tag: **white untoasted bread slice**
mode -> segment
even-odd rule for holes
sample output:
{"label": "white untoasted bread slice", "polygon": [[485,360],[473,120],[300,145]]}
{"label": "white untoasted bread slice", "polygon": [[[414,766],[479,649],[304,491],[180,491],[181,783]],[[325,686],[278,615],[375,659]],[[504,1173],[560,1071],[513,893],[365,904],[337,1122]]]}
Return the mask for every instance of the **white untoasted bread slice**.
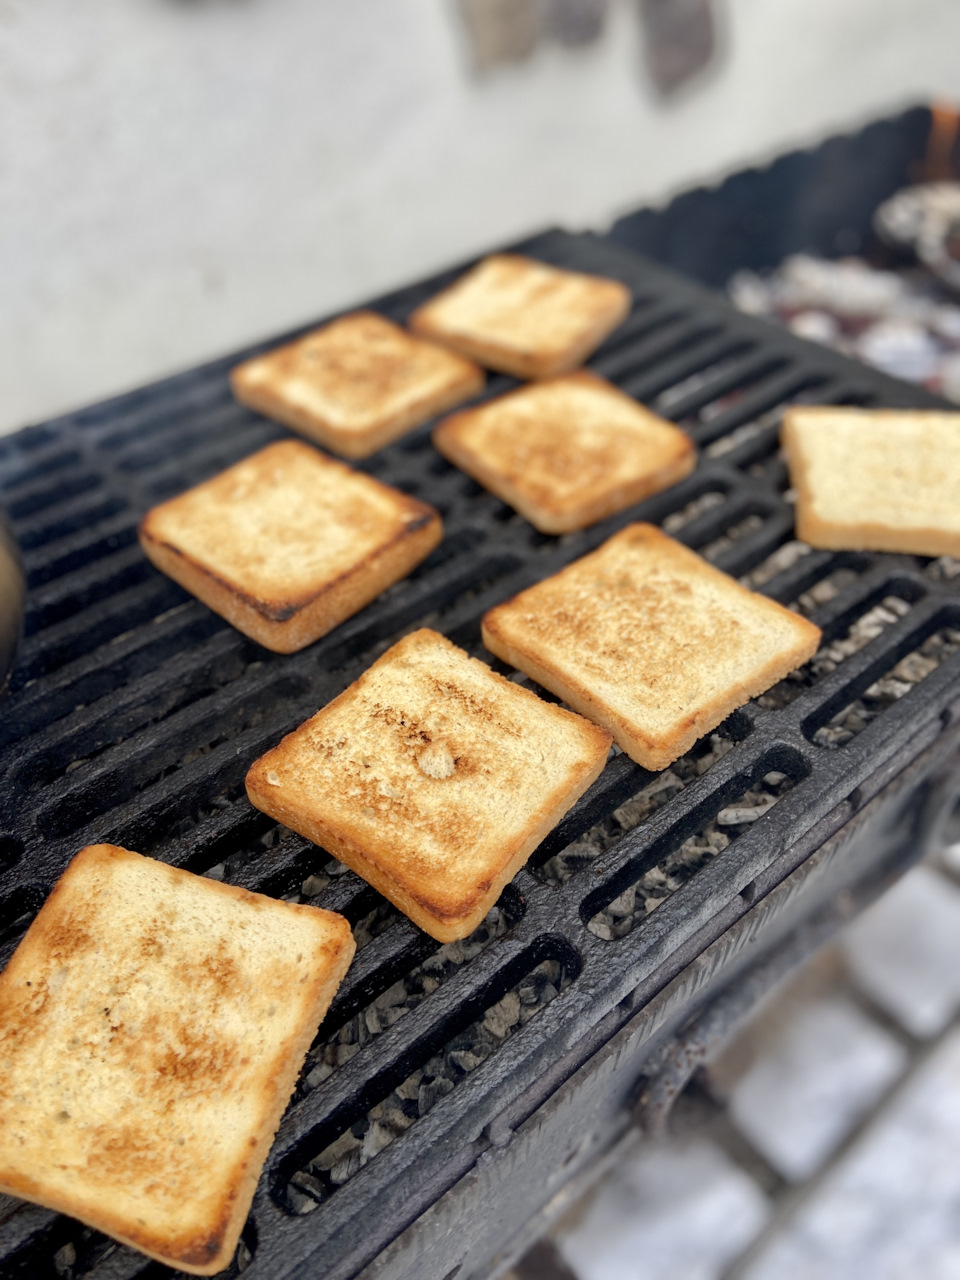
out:
{"label": "white untoasted bread slice", "polygon": [[484,642],[488,649],[564,699],[571,707],[610,730],[620,747],[642,766],[656,771],[666,767],[735,709],[809,659],[819,647],[820,629],[773,601],[748,590],[651,525],[632,524],[608,540],[599,549],[487,613],[482,624]]}
{"label": "white untoasted bread slice", "polygon": [[263,449],[210,480],[149,511],[139,529],[140,544],[153,563],[244,633],[269,649],[292,653],[320,638],[412,570],[443,538],[442,522],[436,509],[341,463],[298,441],[282,441]]}
{"label": "white untoasted bread slice", "polygon": [[480,392],[485,382],[483,371],[473,362],[412,334],[375,312],[357,312],[326,325],[289,344],[249,360],[233,369],[230,376],[233,392],[239,401],[347,457],[360,459],[389,444],[419,424]]}
{"label": "white untoasted bread slice", "polygon": [[492,368],[527,380],[549,377],[577,368],[626,317],[631,307],[631,291],[619,281],[556,268],[521,256],[500,253],[487,258],[448,288],[417,309],[409,319],[410,328]]}
{"label": "white untoasted bread slice", "polygon": [[519,388],[481,406],[451,415],[434,430],[433,441],[440,452],[526,517],[540,531],[553,535],[584,528],[678,482],[692,471],[697,461],[694,443],[682,430],[651,412],[605,380],[585,370]]}
{"label": "white untoasted bread slice", "polygon": [[423,628],[393,646],[351,686],[254,764],[245,781],[252,804],[336,855],[432,936],[444,942],[467,936],[480,922],[524,861],[603,769],[611,742],[610,734],[497,675],[437,633]]}
{"label": "white untoasted bread slice", "polygon": [[333,913],[289,904],[199,877],[111,845],[95,845],[76,854],[0,977],[0,1190],[66,1213],[163,1262],[192,1274],[214,1275],[231,1261],[268,1150],[312,1039],[356,949],[347,920]]}
{"label": "white untoasted bread slice", "polygon": [[874,410],[840,407],[795,407],[784,414],[782,436],[796,498],[796,536],[816,548],[874,550],[933,556],[960,555],[960,413],[913,410]]}

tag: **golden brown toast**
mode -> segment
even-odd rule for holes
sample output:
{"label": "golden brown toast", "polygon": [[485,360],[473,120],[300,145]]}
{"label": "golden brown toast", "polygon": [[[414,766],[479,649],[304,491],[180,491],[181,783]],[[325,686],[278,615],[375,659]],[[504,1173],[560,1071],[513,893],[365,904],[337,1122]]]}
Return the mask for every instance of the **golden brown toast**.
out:
{"label": "golden brown toast", "polygon": [[444,942],[467,936],[480,922],[524,861],[603,769],[611,742],[610,734],[501,677],[433,631],[422,628],[393,646],[351,686],[254,764],[246,777],[247,792],[254,805],[336,855],[433,937]]}
{"label": "golden brown toast", "polygon": [[543,533],[560,534],[586,527],[678,482],[692,471],[696,463],[696,448],[685,432],[648,410],[605,380],[584,370],[529,385],[445,419],[432,434],[437,450],[518,511]]}
{"label": "golden brown toast", "polygon": [[491,368],[525,379],[539,379],[567,372],[580,365],[628,315],[632,301],[629,289],[618,281],[561,269],[517,255],[499,254],[489,257],[415,311],[409,319],[410,328]]}
{"label": "golden brown toast", "polygon": [[609,729],[622,749],[641,765],[654,771],[666,767],[735,709],[809,659],[817,650],[821,632],[814,625],[766,597],[751,592],[655,527],[639,523],[628,526],[595,551],[487,613],[481,627],[486,648],[555,693],[577,711]]}
{"label": "golden brown toast", "polygon": [[233,369],[230,378],[235,397],[243,403],[349,458],[362,458],[387,445],[421,423],[477,394],[484,387],[485,373],[473,362],[412,334],[375,312],[357,312],[328,324],[291,343],[251,359]]}
{"label": "golden brown toast", "polygon": [[884,551],[933,556],[960,556],[960,413],[918,410],[876,410],[841,407],[796,407],[785,412],[781,434],[796,495],[796,536],[817,548]]}
{"label": "golden brown toast", "polygon": [[0,977],[0,1190],[66,1213],[173,1267],[201,1276],[217,1273],[231,1261],[268,1150],[310,1043],[356,950],[348,922],[337,914],[275,900],[197,876],[112,845],[95,845],[76,854]]}
{"label": "golden brown toast", "polygon": [[148,513],[139,529],[140,544],[153,564],[254,640],[276,652],[291,653],[317,640],[412,570],[443,538],[442,522],[436,509],[347,466],[298,441],[279,441]]}

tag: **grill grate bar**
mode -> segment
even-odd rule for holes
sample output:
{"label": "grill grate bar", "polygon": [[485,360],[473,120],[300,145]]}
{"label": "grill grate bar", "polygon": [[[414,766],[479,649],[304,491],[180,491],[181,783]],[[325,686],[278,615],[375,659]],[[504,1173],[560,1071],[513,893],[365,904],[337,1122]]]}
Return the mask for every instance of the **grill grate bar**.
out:
{"label": "grill grate bar", "polygon": [[[487,608],[590,550],[634,518],[674,521],[677,535],[735,572],[757,572],[761,590],[789,603],[812,591],[803,606],[835,641],[892,591],[910,610],[820,678],[803,672],[787,705],[751,703],[717,732],[731,748],[715,761],[693,752],[688,783],[619,838],[611,814],[655,779],[619,754],[529,861],[537,868],[609,818],[612,842],[600,858],[556,886],[523,870],[500,901],[506,928],[314,1088],[302,1081],[257,1194],[250,1277],[287,1275],[302,1260],[333,1278],[348,1276],[469,1165],[485,1144],[481,1129],[525,1090],[534,1098],[558,1057],[641,990],[652,992],[748,908],[740,890],[763,877],[775,884],[777,861],[913,743],[938,730],[947,707],[960,696],[960,655],[953,655],[836,751],[809,742],[810,733],[925,634],[960,615],[960,581],[937,583],[921,575],[917,558],[811,552],[786,565],[794,532],[777,445],[779,408],[795,397],[934,406],[937,400],[730,311],[719,299],[592,239],[551,233],[527,246],[538,257],[627,279],[639,300],[627,322],[594,357],[592,367],[648,400],[666,391],[660,406],[708,446],[727,446],[677,487],[580,534],[546,538],[434,453],[427,425],[363,464],[363,469],[435,503],[446,515],[446,542],[412,576],[309,650],[287,657],[269,654],[237,634],[145,564],[135,543],[113,548],[110,537],[130,538],[144,507],[215,472],[284,432],[233,403],[226,381],[230,358],[22,434],[0,448],[0,469],[36,581],[30,593],[33,624],[0,728],[0,769],[8,798],[0,835],[24,852],[0,868],[7,955],[70,856],[84,842],[107,839],[275,896],[299,896],[346,912],[365,940],[320,1040],[354,1018],[439,949],[352,874],[248,806],[241,784],[249,762],[348,683],[406,629],[426,621],[480,656],[479,619]],[[346,1124],[362,1123],[370,1105],[472,1024],[536,965],[549,960],[565,965],[568,985],[408,1129],[303,1219],[280,1208],[287,1175]],[[798,781],[774,806],[622,938],[605,942],[586,927],[596,907],[611,903],[640,866],[674,848],[772,768]],[[41,1210],[42,1229],[23,1225],[34,1211],[0,1237],[0,1260],[43,1274],[71,1225]],[[96,1241],[83,1254],[89,1276],[159,1275],[158,1267]],[[403,291],[377,305],[398,320],[457,272]],[[485,398],[517,384],[492,376]]]}

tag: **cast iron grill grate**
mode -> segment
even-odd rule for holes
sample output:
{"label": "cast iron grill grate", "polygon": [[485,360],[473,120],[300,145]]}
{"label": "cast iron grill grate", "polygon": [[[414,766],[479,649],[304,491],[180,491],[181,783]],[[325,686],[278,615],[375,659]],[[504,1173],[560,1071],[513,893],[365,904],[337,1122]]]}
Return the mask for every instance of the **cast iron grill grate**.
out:
{"label": "cast iron grill grate", "polygon": [[[427,426],[368,460],[365,469],[441,508],[446,540],[417,571],[315,646],[289,658],[264,652],[152,569],[136,546],[136,523],[147,508],[286,433],[231,400],[225,360],[0,441],[0,492],[22,547],[30,585],[25,642],[0,723],[0,960],[6,960],[68,859],[86,842],[109,841],[266,893],[297,896],[348,915],[362,944],[351,972],[319,1034],[268,1161],[234,1268],[273,1278],[300,1271],[349,1278],[482,1156],[498,1113],[524,1096],[533,1110],[544,1074],[614,1009],[627,1017],[834,831],[894,773],[934,739],[960,689],[960,579],[952,561],[815,551],[796,543],[777,436],[781,409],[792,401],[937,406],[936,399],[732,311],[720,298],[601,241],[551,231],[520,247],[549,261],[624,278],[637,297],[632,314],[590,366],[690,430],[702,450],[700,468],[682,484],[586,532],[547,538],[433,451]],[[634,518],[652,519],[729,571],[810,616],[825,629],[824,649],[806,668],[733,716],[668,773],[656,777],[616,754],[597,783],[548,838],[471,940],[441,949],[336,861],[248,806],[241,783],[249,762],[342,689],[405,630],[431,624],[480,657],[479,620],[486,608],[575,559]],[[167,1274],[164,1269],[54,1213],[12,1202],[0,1209],[0,1264],[5,1275],[121,1278]],[[374,304],[400,321],[454,271]],[[491,376],[488,397],[513,384]]]}

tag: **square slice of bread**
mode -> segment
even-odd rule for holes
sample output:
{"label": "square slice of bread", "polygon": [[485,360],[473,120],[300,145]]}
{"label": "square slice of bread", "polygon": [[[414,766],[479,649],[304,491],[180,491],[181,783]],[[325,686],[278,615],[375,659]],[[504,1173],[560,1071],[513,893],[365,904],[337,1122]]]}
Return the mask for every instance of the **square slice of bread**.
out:
{"label": "square slice of bread", "polygon": [[437,427],[432,438],[441,453],[518,511],[543,533],[559,534],[587,527],[678,482],[692,471],[696,463],[696,447],[683,431],[637,403],[605,380],[584,370],[522,387],[478,407],[454,414]]}
{"label": "square slice of bread", "polygon": [[410,328],[492,368],[527,380],[551,377],[577,368],[629,314],[632,294],[620,281],[556,268],[521,256],[500,253],[486,259],[411,315]]}
{"label": "square slice of bread", "polygon": [[913,410],[875,410],[841,407],[795,407],[785,413],[781,435],[796,496],[796,536],[815,547],[829,549],[874,550],[931,556],[960,556],[960,413]]}
{"label": "square slice of bread", "polygon": [[194,1274],[213,1275],[230,1263],[250,1207],[257,1180],[307,1050],[355,952],[351,930],[345,918],[316,908],[289,904],[206,879],[111,845],[95,845],[78,852],[33,922],[0,978],[0,1190],[68,1214],[169,1265]]}
{"label": "square slice of bread", "polygon": [[634,523],[608,540],[599,549],[487,613],[481,626],[487,648],[556,694],[576,710],[609,729],[619,746],[642,766],[656,771],[665,768],[735,709],[809,659],[819,647],[820,631],[813,624],[769,599],[748,590],[652,525]]}
{"label": "square slice of bread", "polygon": [[375,312],[357,312],[327,324],[297,340],[237,366],[230,374],[232,390],[239,401],[349,458],[363,458],[395,440],[419,424],[477,394],[484,387],[485,373],[472,361],[414,335]]}
{"label": "square slice of bread", "polygon": [[442,522],[437,510],[300,442],[282,441],[263,449],[220,474],[148,512],[139,529],[140,543],[151,562],[247,635],[273,651],[294,652],[320,638],[411,571],[443,538]]}
{"label": "square slice of bread", "polygon": [[422,628],[393,646],[350,687],[253,765],[245,782],[252,804],[336,855],[433,937],[444,942],[465,937],[478,926],[507,883],[550,830],[603,769],[611,742],[609,733],[501,677],[433,631]]}

